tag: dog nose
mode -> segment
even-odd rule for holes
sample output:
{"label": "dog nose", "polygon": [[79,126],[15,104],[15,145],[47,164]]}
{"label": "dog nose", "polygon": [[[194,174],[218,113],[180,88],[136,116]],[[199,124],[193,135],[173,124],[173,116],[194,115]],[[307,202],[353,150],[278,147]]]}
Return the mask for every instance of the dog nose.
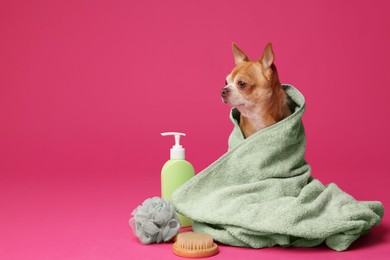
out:
{"label": "dog nose", "polygon": [[221,90],[221,95],[222,97],[226,97],[230,91],[230,89],[226,87]]}

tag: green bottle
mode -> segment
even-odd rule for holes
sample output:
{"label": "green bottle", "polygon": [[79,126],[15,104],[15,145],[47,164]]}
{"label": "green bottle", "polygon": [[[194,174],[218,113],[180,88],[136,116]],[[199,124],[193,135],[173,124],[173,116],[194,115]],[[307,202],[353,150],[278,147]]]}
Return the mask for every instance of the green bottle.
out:
{"label": "green bottle", "polygon": [[[185,133],[171,132],[161,133],[162,136],[174,136],[175,140],[175,145],[171,148],[170,153],[170,159],[164,165],[162,169],[161,176],[161,186],[162,198],[170,202],[171,202],[171,196],[174,191],[194,176],[195,172],[193,166],[189,162],[185,160],[185,150],[180,144],[180,136],[185,136]],[[187,227],[192,226],[192,220],[189,218],[178,213],[177,214],[180,221],[181,227]]]}

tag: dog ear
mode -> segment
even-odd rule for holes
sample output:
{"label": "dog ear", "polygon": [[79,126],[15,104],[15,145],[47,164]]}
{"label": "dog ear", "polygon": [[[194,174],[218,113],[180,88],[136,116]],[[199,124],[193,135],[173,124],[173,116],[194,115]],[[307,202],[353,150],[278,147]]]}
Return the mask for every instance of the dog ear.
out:
{"label": "dog ear", "polygon": [[267,70],[270,68],[274,61],[274,54],[272,48],[272,44],[270,43],[268,43],[265,48],[263,52],[262,56],[259,60],[265,70]]}
{"label": "dog ear", "polygon": [[233,57],[234,55],[235,64],[237,65],[243,61],[248,61],[249,59],[245,53],[240,49],[239,49],[235,43],[232,43]]}

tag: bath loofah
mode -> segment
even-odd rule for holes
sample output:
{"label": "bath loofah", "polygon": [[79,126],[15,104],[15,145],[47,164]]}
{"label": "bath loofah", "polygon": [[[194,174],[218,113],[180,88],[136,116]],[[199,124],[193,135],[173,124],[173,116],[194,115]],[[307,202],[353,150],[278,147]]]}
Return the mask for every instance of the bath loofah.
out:
{"label": "bath loofah", "polygon": [[166,242],[172,239],[177,233],[180,227],[180,223],[172,205],[164,199],[157,197],[146,199],[146,200],[131,213],[133,217],[130,217],[129,224],[135,234],[139,239],[141,243],[146,244]]}

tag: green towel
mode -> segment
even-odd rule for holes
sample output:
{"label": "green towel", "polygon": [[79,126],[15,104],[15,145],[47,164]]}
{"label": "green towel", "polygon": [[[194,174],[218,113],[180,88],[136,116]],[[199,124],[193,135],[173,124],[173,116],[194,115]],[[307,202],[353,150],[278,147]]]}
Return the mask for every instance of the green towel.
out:
{"label": "green towel", "polygon": [[257,248],[270,247],[276,245],[284,246],[313,247],[325,242],[330,248],[339,251],[345,250],[360,236],[368,232],[371,227],[379,224],[384,214],[383,204],[375,201],[371,202],[357,201],[334,184],[324,185],[319,181],[311,177],[311,167],[304,161],[305,145],[305,137],[302,118],[305,108],[304,96],[291,85],[282,85],[289,98],[289,106],[293,112],[290,116],[275,124],[257,132],[245,140],[238,125],[239,113],[236,109],[232,109],[231,118],[235,126],[229,138],[229,151],[178,189],[173,195],[173,204],[178,212],[193,219],[193,231],[210,233],[215,240],[228,245]]}

